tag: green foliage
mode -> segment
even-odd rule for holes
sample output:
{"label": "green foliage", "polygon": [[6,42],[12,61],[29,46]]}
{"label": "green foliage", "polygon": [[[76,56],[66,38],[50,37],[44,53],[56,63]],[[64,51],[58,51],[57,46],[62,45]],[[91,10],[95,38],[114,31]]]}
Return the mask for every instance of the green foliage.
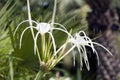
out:
{"label": "green foliage", "polygon": [[[22,20],[27,19],[27,13],[26,9],[24,10],[22,9],[25,8],[24,3],[18,0],[14,1],[12,0],[8,0],[6,4],[1,8],[0,13],[0,80],[4,79],[8,79],[13,80],[13,76],[15,79],[16,80],[30,80],[34,78],[40,66],[36,55],[34,55],[34,51],[33,42],[32,36],[29,31],[26,32],[23,39],[22,48],[19,48],[19,43],[20,35],[22,31],[28,24],[23,24],[17,32],[18,33],[14,36],[13,34],[14,30],[16,27]],[[85,18],[80,14],[73,13],[73,11],[70,11],[66,13],[62,13],[59,11],[57,11],[57,13],[55,21],[59,23],[64,25],[67,29],[69,31],[73,33],[80,30],[86,29],[87,27],[86,23],[82,23],[86,21],[81,21]],[[51,4],[48,8],[44,9],[43,7],[32,6],[35,8],[32,11],[32,18],[37,21],[40,22],[49,22],[51,19],[52,14],[52,10],[50,7],[54,6]],[[59,45],[60,45],[64,42],[67,37],[62,33],[61,33],[58,31],[57,30],[54,34],[56,40],[56,44]],[[23,6],[20,6],[20,4],[23,5]],[[80,74],[79,71],[78,73]],[[19,7],[23,7],[21,8]],[[79,78],[78,80],[80,80]]]}

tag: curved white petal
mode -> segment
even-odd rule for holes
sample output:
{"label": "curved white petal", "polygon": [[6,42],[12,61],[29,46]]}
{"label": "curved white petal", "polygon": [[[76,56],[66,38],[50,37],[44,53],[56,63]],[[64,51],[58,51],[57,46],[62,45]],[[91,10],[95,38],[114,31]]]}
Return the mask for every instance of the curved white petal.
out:
{"label": "curved white petal", "polygon": [[94,52],[95,51],[94,47],[92,43],[92,40],[86,35],[84,31],[79,31],[79,34],[83,33],[81,34],[85,35],[81,37],[85,38],[85,41],[88,41],[90,44],[93,51]]}
{"label": "curved white petal", "polygon": [[35,56],[36,54],[37,42],[38,35],[40,34],[38,31],[37,33],[34,40],[34,52]]}
{"label": "curved white petal", "polygon": [[66,33],[69,37],[72,37],[72,35],[68,32],[65,30],[58,28],[52,28],[52,30],[59,30]]}
{"label": "curved white petal", "polygon": [[107,51],[108,53],[112,55],[112,53],[106,48],[102,45],[98,43],[94,42],[92,42],[92,43],[101,47]]}
{"label": "curved white petal", "polygon": [[75,65],[75,59],[76,55],[75,50],[72,50],[73,62],[74,67]]}
{"label": "curved white petal", "polygon": [[28,27],[26,28],[22,31],[22,33],[20,37],[20,45],[19,43],[21,49],[22,39],[25,32],[26,31],[31,27]]}
{"label": "curved white petal", "polygon": [[53,49],[54,47],[54,54],[56,51],[56,46],[54,38],[52,34],[53,33],[48,32],[50,35],[52,39]]}
{"label": "curved white petal", "polygon": [[[26,31],[31,27],[26,27],[22,32],[20,38],[20,43],[19,44],[21,49],[22,42],[22,39],[24,35],[25,31]],[[32,27],[35,29],[36,29],[34,26]]]}
{"label": "curved white petal", "polygon": [[[25,20],[20,23],[18,25],[15,30],[13,34],[14,37],[17,31],[20,26],[21,25],[26,22],[29,22],[29,20]],[[32,20],[32,22],[38,24],[36,21]]]}
{"label": "curved white petal", "polygon": [[97,51],[95,50],[94,54],[95,53],[97,57],[98,66],[100,64],[99,61],[100,63],[99,58],[99,56]]}
{"label": "curved white petal", "polygon": [[58,23],[51,23],[57,25],[58,25],[62,28],[67,31],[67,29],[62,25]]}
{"label": "curved white petal", "polygon": [[80,60],[80,68],[82,71],[83,64],[82,60],[82,56],[81,52],[80,47],[77,46],[78,52],[79,52]]}
{"label": "curved white petal", "polygon": [[90,70],[90,67],[88,59],[86,49],[84,45],[83,47],[84,51],[83,56],[85,64],[88,70]]}

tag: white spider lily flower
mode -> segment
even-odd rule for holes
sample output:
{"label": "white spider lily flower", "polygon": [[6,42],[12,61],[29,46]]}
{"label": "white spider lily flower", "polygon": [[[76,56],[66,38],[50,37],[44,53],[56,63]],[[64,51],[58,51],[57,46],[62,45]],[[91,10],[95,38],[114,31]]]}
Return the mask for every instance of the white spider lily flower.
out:
{"label": "white spider lily flower", "polygon": [[[37,39],[39,34],[42,36],[44,36],[47,32],[51,37],[54,50],[54,53],[56,53],[56,45],[54,37],[52,33],[54,30],[58,30],[63,32],[67,34],[68,36],[72,36],[71,35],[64,26],[58,23],[50,23],[52,24],[48,23],[42,22],[38,24],[37,25],[35,28],[38,32],[36,34],[34,41],[34,53],[36,53],[36,48],[37,44],[36,46],[37,42]],[[54,25],[60,26],[58,27],[54,27]]]}
{"label": "white spider lily flower", "polygon": [[[80,56],[80,65],[82,66],[80,66],[82,70],[83,64],[82,60],[84,60],[86,66],[89,71],[90,69],[90,67],[88,59],[87,52],[85,51],[87,51],[85,47],[87,46],[92,48],[93,54],[94,52],[97,56],[98,63],[99,65],[99,57],[97,52],[94,47],[94,44],[103,48],[109,53],[111,54],[111,52],[103,46],[100,44],[95,42],[91,42],[93,41],[87,36],[86,35],[84,31],[81,31],[77,33],[76,32],[74,36],[70,38],[68,42],[70,42],[73,47],[72,48],[72,49],[77,48],[78,52]],[[72,55],[73,53],[73,60],[75,66],[75,57],[76,53],[74,53],[74,49]]]}
{"label": "white spider lily flower", "polygon": [[[82,58],[83,58],[85,63],[88,70],[90,69],[89,63],[86,50],[85,46],[87,46],[91,47],[93,51],[95,51],[92,43],[90,39],[86,36],[84,32],[83,31],[78,33],[77,33],[73,36],[74,37],[69,40],[69,42],[73,45],[71,46],[76,46],[73,48],[77,48],[78,52],[80,56],[80,60],[81,70],[83,66]],[[74,58],[73,62],[74,60],[74,66],[75,64],[75,53],[73,53],[73,60]],[[81,36],[82,35],[84,36]]]}
{"label": "white spider lily flower", "polygon": [[[52,34],[53,29],[54,30],[58,30],[61,31],[65,33],[69,36],[71,36],[71,35],[64,26],[58,23],[50,23],[52,24],[43,22],[39,23],[33,20],[31,20],[31,22],[36,24],[36,26],[29,26],[24,29],[21,34],[20,38],[20,42],[19,46],[21,49],[22,41],[23,37],[25,32],[30,29],[33,28],[31,29],[36,29],[37,31],[36,35],[34,37],[34,52],[36,55],[36,48],[37,44],[36,46],[38,36],[39,34],[43,36],[44,35],[47,33],[51,36],[52,42],[54,49],[54,54],[56,51],[56,46],[55,42],[54,37]],[[15,30],[14,35],[14,37],[17,31],[21,25],[27,22],[29,22],[29,20],[25,20],[20,23],[18,25]],[[56,25],[60,27],[53,27],[53,25]]]}

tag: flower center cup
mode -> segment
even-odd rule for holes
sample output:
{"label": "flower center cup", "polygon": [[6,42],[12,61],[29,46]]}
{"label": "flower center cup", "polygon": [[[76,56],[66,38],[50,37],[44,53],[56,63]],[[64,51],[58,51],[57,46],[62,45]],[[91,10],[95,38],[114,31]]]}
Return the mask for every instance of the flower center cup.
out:
{"label": "flower center cup", "polygon": [[39,23],[36,28],[40,33],[40,34],[44,34],[48,32],[49,32],[49,31],[51,27],[51,25],[47,23]]}

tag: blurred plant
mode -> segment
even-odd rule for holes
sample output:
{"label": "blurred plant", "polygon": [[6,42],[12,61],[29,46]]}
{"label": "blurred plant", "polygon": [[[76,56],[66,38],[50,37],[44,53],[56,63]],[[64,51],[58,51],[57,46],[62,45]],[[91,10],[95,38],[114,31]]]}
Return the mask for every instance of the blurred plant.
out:
{"label": "blurred plant", "polygon": [[[9,59],[11,58],[10,54],[13,49],[11,44],[9,34],[8,36],[9,30],[6,28],[8,28],[8,24],[9,24],[11,20],[10,17],[12,18],[12,14],[14,13],[16,9],[16,5],[17,1],[14,2],[12,6],[11,3],[12,5],[12,0],[8,0],[1,9],[0,12],[0,78],[1,80],[5,79],[9,79],[8,78],[12,80],[13,79],[13,75],[11,74],[12,68],[10,68],[12,64],[11,60]],[[7,48],[6,46],[7,44]]]}
{"label": "blurred plant", "polygon": [[[118,80],[118,76],[120,75],[120,60],[118,56],[118,53],[117,48],[115,42],[116,44],[115,38],[117,37],[115,33],[116,32],[118,31],[120,26],[119,25],[119,17],[117,12],[116,9],[112,8],[111,10],[110,5],[111,4],[113,4],[113,1],[117,1],[120,2],[117,0],[90,0],[92,1],[88,0],[85,0],[89,5],[92,10],[92,11],[88,13],[87,20],[89,25],[88,26],[90,34],[91,37],[95,37],[97,33],[98,34],[102,34],[100,33],[104,34],[96,40],[98,42],[105,46],[112,52],[113,56],[111,56],[108,54],[105,53],[107,52],[100,49],[101,48],[96,48],[99,52],[100,61],[100,65],[95,67],[97,68],[95,69],[94,67],[92,71],[91,69],[91,72],[89,76],[91,76],[95,71],[97,74],[95,78],[94,76],[94,79],[101,80]],[[92,60],[95,61],[97,60]],[[94,62],[90,62],[92,63]],[[91,64],[93,65],[95,64]],[[87,79],[89,80],[89,78]],[[91,80],[93,80],[92,78]]]}
{"label": "blurred plant", "polygon": [[111,0],[111,2],[110,6],[112,9],[115,8],[120,8],[120,1],[116,0]]}

